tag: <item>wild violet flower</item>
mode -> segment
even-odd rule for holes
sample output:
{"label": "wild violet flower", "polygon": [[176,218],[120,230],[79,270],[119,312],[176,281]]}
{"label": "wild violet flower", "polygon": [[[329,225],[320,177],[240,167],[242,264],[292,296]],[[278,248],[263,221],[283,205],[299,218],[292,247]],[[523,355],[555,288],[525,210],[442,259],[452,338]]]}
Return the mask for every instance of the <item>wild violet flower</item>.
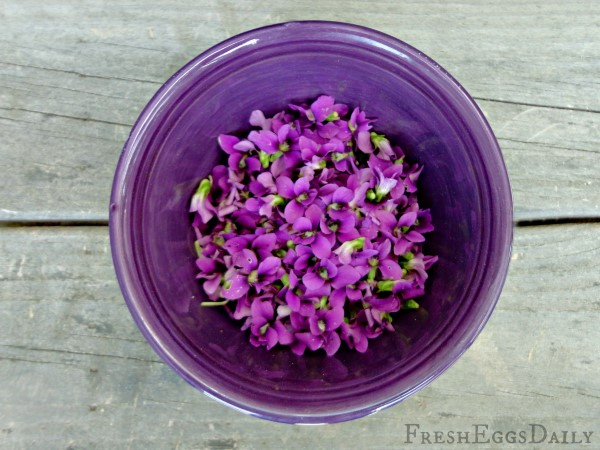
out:
{"label": "wild violet flower", "polygon": [[289,109],[269,117],[259,110],[252,111],[249,122],[253,128],[246,136],[220,135],[217,143],[226,155],[227,164],[215,166],[208,177],[201,181],[190,202],[195,240],[197,275],[208,298],[200,306],[224,308],[233,320],[240,321],[242,330],[248,333],[251,344],[269,349],[278,346],[288,347],[299,356],[308,351],[322,351],[332,356],[343,346],[361,352],[367,352],[369,341],[393,329],[392,322],[397,313],[421,307],[415,299],[424,294],[428,271],[438,258],[423,254],[424,234],[434,231],[430,211],[419,206],[417,195],[417,181],[424,167],[406,162],[404,153],[384,135],[373,131],[371,119],[358,107],[352,109],[328,96],[321,96],[309,104],[289,105]]}

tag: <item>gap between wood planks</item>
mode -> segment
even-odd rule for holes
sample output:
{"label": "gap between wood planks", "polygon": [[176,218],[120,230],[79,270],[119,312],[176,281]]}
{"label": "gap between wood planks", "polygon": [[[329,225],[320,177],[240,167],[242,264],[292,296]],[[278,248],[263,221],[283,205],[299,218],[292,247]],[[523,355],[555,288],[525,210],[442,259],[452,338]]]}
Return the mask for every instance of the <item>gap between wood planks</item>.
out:
{"label": "gap between wood planks", "polygon": [[[53,219],[51,220],[30,220],[20,221],[0,220],[0,228],[36,227],[67,227],[92,226],[105,227],[109,225],[108,220],[88,220],[84,219],[78,220],[61,220]],[[557,218],[535,219],[524,219],[513,221],[514,227],[525,227],[551,225],[600,223],[600,217],[593,217],[573,217]]]}

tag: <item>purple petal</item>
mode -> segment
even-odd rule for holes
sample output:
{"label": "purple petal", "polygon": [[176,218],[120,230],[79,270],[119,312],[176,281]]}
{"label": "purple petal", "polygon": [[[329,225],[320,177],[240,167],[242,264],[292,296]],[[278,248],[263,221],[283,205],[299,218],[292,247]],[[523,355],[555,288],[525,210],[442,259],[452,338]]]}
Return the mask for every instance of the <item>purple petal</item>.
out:
{"label": "purple petal", "polygon": [[353,240],[359,238],[361,235],[356,229],[352,228],[347,232],[341,233],[343,232],[338,231],[337,237],[341,243]]}
{"label": "purple petal", "polygon": [[245,276],[238,274],[236,274],[227,282],[231,283],[229,289],[222,289],[221,294],[223,298],[232,300],[240,298],[248,292],[249,286],[247,280]]}
{"label": "purple petal", "polygon": [[294,190],[294,184],[290,178],[283,176],[281,176],[276,179],[276,183],[277,193],[281,196],[287,199],[291,199],[295,197]]}
{"label": "purple petal", "polygon": [[228,239],[225,243],[223,247],[232,255],[236,254],[240,252],[248,246],[248,240],[242,237],[233,237],[235,238]]}
{"label": "purple petal", "polygon": [[302,158],[306,160],[310,160],[313,156],[317,154],[318,148],[318,144],[314,141],[304,136],[300,136],[298,143],[298,146],[301,152]]}
{"label": "purple petal", "polygon": [[273,191],[276,187],[275,183],[271,174],[271,173],[267,172],[263,172],[257,176],[256,181],[258,181],[261,185],[270,190],[273,189]]}
{"label": "purple petal", "polygon": [[262,206],[262,202],[259,199],[255,198],[250,198],[248,199],[247,199],[244,205],[247,210],[254,213],[259,211],[261,206]]}
{"label": "purple petal", "polygon": [[347,288],[346,290],[346,294],[349,300],[353,301],[357,301],[362,299],[365,295],[358,289],[353,289]]}
{"label": "purple petal", "polygon": [[274,275],[281,266],[281,261],[278,257],[271,256],[264,259],[259,265],[257,271],[258,275]]}
{"label": "purple petal", "polygon": [[294,340],[294,336],[292,332],[284,325],[278,320],[273,325],[274,330],[277,332],[278,340],[279,344],[284,345],[290,345]]}
{"label": "purple petal", "polygon": [[270,252],[274,249],[276,245],[277,239],[276,235],[273,233],[266,233],[256,238],[252,243],[252,248]]}
{"label": "purple petal", "polygon": [[364,329],[359,325],[351,326],[346,324],[342,324],[342,337],[348,344],[351,348],[355,348],[359,352],[364,353],[368,347],[368,340],[365,333]]}
{"label": "purple petal", "polygon": [[304,177],[300,177],[294,184],[294,193],[297,197],[298,196],[308,191],[310,187],[310,183],[308,179]]}
{"label": "purple petal", "polygon": [[385,312],[395,312],[399,310],[400,306],[400,300],[395,296],[391,296],[386,298],[369,298],[368,303],[378,310]]}
{"label": "purple petal", "polygon": [[296,333],[295,336],[297,340],[305,345],[311,350],[314,351],[318,349],[322,346],[323,340],[319,337],[315,336],[308,332],[304,332],[302,333]]}
{"label": "purple petal", "polygon": [[316,257],[320,259],[324,259],[328,258],[331,254],[331,243],[324,236],[319,234],[315,239],[312,245],[313,251]]}
{"label": "purple petal", "polygon": [[242,140],[233,146],[233,148],[239,152],[244,153],[246,153],[251,150],[255,150],[254,144],[251,142],[247,140]]}
{"label": "purple petal", "polygon": [[299,296],[297,296],[291,289],[286,292],[286,302],[292,311],[298,312],[300,308],[301,304],[301,300]]}
{"label": "purple petal", "polygon": [[402,270],[398,263],[390,259],[386,259],[379,262],[379,268],[381,272],[384,279],[393,280],[397,280],[402,278]]}
{"label": "purple petal", "polygon": [[263,112],[260,110],[253,110],[250,116],[249,122],[252,126],[256,126],[260,127],[265,130],[269,130],[271,123],[271,119],[266,119]]}
{"label": "purple petal", "polygon": [[265,202],[259,209],[259,214],[268,218],[272,218],[271,217],[273,213],[273,209],[272,198],[268,198],[273,196],[268,196],[264,198]]}
{"label": "purple petal", "polygon": [[318,193],[316,189],[311,189],[306,192],[307,196],[308,195],[307,199],[301,201],[300,203],[305,206],[308,206],[312,204],[316,198]]}
{"label": "purple petal", "polygon": [[341,344],[341,340],[339,336],[336,332],[331,332],[326,336],[323,344],[323,348],[328,356],[333,356],[338,350]]}
{"label": "purple petal", "polygon": [[344,310],[341,306],[337,308],[334,308],[327,312],[324,317],[326,326],[326,331],[332,331],[336,329],[343,323],[344,319]]}
{"label": "purple petal", "polygon": [[207,223],[214,215],[215,209],[213,205],[209,201],[207,197],[201,200],[196,202],[192,201],[192,206],[199,214],[203,222],[203,223]]}
{"label": "purple petal", "polygon": [[314,204],[308,207],[305,212],[305,216],[309,219],[312,225],[311,229],[315,230],[317,229],[321,219],[323,216],[323,210]]}
{"label": "purple petal", "polygon": [[423,258],[424,264],[424,269],[429,269],[432,265],[438,261],[438,256],[426,256]]}
{"label": "purple petal", "polygon": [[251,180],[249,184],[249,189],[250,193],[258,197],[261,197],[267,193],[268,191],[261,183],[255,180]]}
{"label": "purple petal", "polygon": [[319,317],[316,315],[314,315],[309,318],[309,325],[311,334],[315,335],[319,335],[323,334],[323,332],[319,327]]}
{"label": "purple petal", "polygon": [[281,126],[277,132],[277,137],[279,142],[282,143],[288,138],[288,136],[291,126],[288,124],[284,124],[286,125]]}
{"label": "purple petal", "polygon": [[257,157],[247,157],[246,162],[247,172],[252,173],[256,172],[262,169],[262,165]]}
{"label": "purple petal", "polygon": [[317,274],[313,272],[310,272],[305,274],[302,278],[304,285],[310,290],[316,290],[320,288],[325,284],[325,280]]}
{"label": "purple petal", "polygon": [[414,281],[404,280],[406,279],[401,279],[396,282],[393,287],[393,293],[396,294],[400,292],[403,292],[403,296],[404,298],[408,298],[410,297],[406,297],[405,292],[409,289],[411,289],[414,283]]}
{"label": "purple petal", "polygon": [[232,213],[232,217],[233,217],[238,226],[251,230],[255,230],[259,217],[256,213],[253,213],[244,208],[242,208]]}
{"label": "purple petal", "polygon": [[274,177],[278,177],[282,175],[282,174],[286,172],[286,164],[284,158],[280,157],[275,161],[271,164],[271,166],[270,170]]}
{"label": "purple petal", "polygon": [[338,220],[339,224],[338,232],[345,233],[349,232],[354,229],[356,222],[356,215],[350,211],[346,211],[346,214],[342,215]]}
{"label": "purple petal", "polygon": [[298,165],[302,160],[300,153],[301,152],[295,151],[289,151],[286,153],[284,153],[283,157],[279,159],[282,160],[286,168],[287,167],[294,167]]}
{"label": "purple petal", "polygon": [[215,271],[216,269],[216,264],[214,260],[210,258],[203,257],[199,257],[201,258],[196,259],[196,264],[199,270],[204,273],[211,273]]}
{"label": "purple petal", "polygon": [[311,222],[308,218],[304,217],[299,217],[293,224],[293,229],[299,233],[311,231],[312,230],[312,226]]}
{"label": "purple petal", "polygon": [[333,122],[329,122],[321,126],[320,124],[318,127],[318,134],[322,137],[326,139],[331,139],[338,135],[339,130],[338,126],[334,123]]}
{"label": "purple petal", "polygon": [[220,285],[221,279],[221,277],[222,276],[218,275],[211,279],[206,279],[203,284],[203,288],[207,295],[211,295],[216,293]]}
{"label": "purple petal", "polygon": [[333,106],[333,110],[337,112],[338,112],[339,117],[341,117],[345,116],[348,112],[349,108],[348,105],[344,104],[334,104]]}
{"label": "purple petal", "polygon": [[402,292],[404,299],[409,299],[421,296],[425,293],[423,288],[417,288],[408,289]]}
{"label": "purple petal", "polygon": [[252,302],[251,308],[252,318],[262,318],[268,321],[273,319],[274,313],[273,304],[269,301],[263,301],[256,299]]}
{"label": "purple petal", "polygon": [[229,154],[237,153],[235,149],[234,150],[234,145],[240,142],[239,138],[229,135],[222,134],[218,136],[218,143],[222,150]]}
{"label": "purple petal", "polygon": [[424,236],[420,233],[416,231],[412,230],[405,234],[406,239],[410,241],[411,242],[424,242],[425,240]]}
{"label": "purple petal", "polygon": [[345,304],[346,300],[346,290],[342,288],[343,289],[337,289],[332,292],[329,298],[329,303],[332,308],[337,308],[341,307],[342,309]]}
{"label": "purple petal", "polygon": [[384,260],[390,254],[391,250],[392,243],[389,239],[385,239],[379,246],[378,251],[378,256],[380,260]]}
{"label": "purple petal", "polygon": [[394,254],[397,255],[401,255],[407,252],[412,245],[412,243],[402,238],[400,238],[395,242],[394,247]]}
{"label": "purple petal", "polygon": [[333,105],[334,107],[334,101],[333,97],[323,95],[323,96],[318,97],[316,101],[311,104],[310,109],[314,115],[315,121],[318,122],[323,122],[330,114],[334,112]]}
{"label": "purple petal", "polygon": [[257,268],[258,262],[257,258],[254,252],[248,249],[242,249],[234,258],[234,264],[243,269],[247,273]]}
{"label": "purple petal", "polygon": [[374,150],[371,143],[370,133],[367,131],[362,131],[358,133],[357,140],[357,147],[365,153],[373,153]]}
{"label": "purple petal", "polygon": [[268,154],[272,154],[278,151],[278,146],[279,142],[276,134],[271,131],[265,130],[259,131],[251,131],[248,136],[248,139],[252,142],[261,150]]}
{"label": "purple petal", "polygon": [[278,334],[276,330],[275,330],[271,327],[267,328],[267,329],[265,337],[266,337],[266,346],[267,350],[269,350],[277,344],[279,340]]}
{"label": "purple petal", "polygon": [[380,221],[382,226],[389,231],[393,230],[397,225],[397,220],[395,216],[391,212],[384,210],[379,210],[375,212],[375,217]]}
{"label": "purple petal", "polygon": [[349,189],[345,187],[339,187],[333,194],[333,195],[332,199],[333,203],[341,203],[343,204],[348,203],[353,199],[354,195],[354,193]]}
{"label": "purple petal", "polygon": [[228,163],[229,167],[235,168],[237,169],[244,156],[241,152],[237,152],[228,156]]}
{"label": "purple petal", "polygon": [[286,206],[284,212],[284,217],[288,223],[293,223],[299,218],[303,216],[305,210],[303,206],[295,200],[291,200]]}
{"label": "purple petal", "polygon": [[322,259],[322,260],[319,265],[319,267],[325,268],[327,272],[329,280],[330,279],[334,279],[338,272],[338,268],[334,263],[334,262],[328,259]]}
{"label": "purple petal", "polygon": [[334,288],[339,289],[355,283],[361,278],[359,272],[353,267],[349,265],[343,265],[338,268],[338,273],[334,280],[333,279],[332,285]]}
{"label": "purple petal", "polygon": [[298,356],[302,356],[305,352],[306,346],[304,343],[297,341],[291,346],[291,350],[294,354]]}
{"label": "purple petal", "polygon": [[[311,289],[307,288],[306,292],[304,294],[304,298],[309,299],[315,299],[320,298],[324,296],[328,297],[331,293],[331,288],[328,284],[324,283],[320,288],[316,289]],[[314,311],[314,308],[311,303],[311,305],[312,306]]]}
{"label": "purple petal", "polygon": [[411,226],[415,223],[417,216],[417,212],[412,211],[414,212],[409,212],[402,215],[398,221],[398,226],[402,227],[406,226],[410,227]]}
{"label": "purple petal", "polygon": [[294,270],[298,272],[303,272],[307,269],[309,260],[311,259],[312,255],[313,254],[306,254],[308,255],[303,255],[298,257],[293,264],[294,264]]}
{"label": "purple petal", "polygon": [[302,303],[300,307],[299,313],[304,317],[308,318],[314,316],[316,311],[312,303]]}

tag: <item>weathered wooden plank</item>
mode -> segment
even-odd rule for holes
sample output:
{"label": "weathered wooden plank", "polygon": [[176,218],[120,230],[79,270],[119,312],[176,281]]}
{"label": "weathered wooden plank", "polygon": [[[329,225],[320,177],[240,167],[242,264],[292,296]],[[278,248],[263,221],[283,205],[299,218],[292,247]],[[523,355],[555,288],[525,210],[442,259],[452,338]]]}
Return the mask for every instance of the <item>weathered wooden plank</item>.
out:
{"label": "weathered wooden plank", "polygon": [[494,129],[502,149],[509,174],[513,195],[515,218],[521,220],[574,217],[600,217],[600,114],[594,113],[527,106],[502,104],[480,100],[478,103]]}
{"label": "weathered wooden plank", "polygon": [[35,1],[7,0],[0,5],[0,150],[0,221],[55,220],[106,220],[110,184],[120,149],[140,109],[165,79],[189,59],[224,38],[254,27],[294,19],[332,19],[357,23],[382,30],[415,45],[450,70],[477,99],[487,113],[501,141],[514,186],[516,219],[534,219],[571,216],[600,216],[600,191],[597,187],[600,170],[598,153],[600,115],[584,111],[600,111],[597,77],[600,58],[600,3],[586,1],[486,2],[370,2],[368,7],[362,2],[326,3],[309,0],[289,10],[286,5],[263,1],[182,1],[166,6],[158,1],[148,2],[144,8],[129,3],[105,5],[101,0],[90,1],[58,0],[41,4]]}
{"label": "weathered wooden plank", "polygon": [[[600,342],[600,286],[597,275],[600,268],[600,224],[571,225],[517,228],[510,272],[500,303],[482,334],[468,352],[437,381],[400,405],[359,421],[314,429],[273,424],[239,414],[201,395],[181,380],[158,359],[142,339],[124,305],[114,277],[108,247],[107,231],[104,227],[0,228],[0,380],[0,446],[8,448],[251,448],[328,448],[423,448],[418,438],[408,445],[406,424],[419,424],[422,431],[469,431],[473,442],[473,424],[487,424],[490,431],[529,430],[530,424],[541,424],[549,431],[594,431],[591,448],[600,442],[600,391],[598,346]],[[445,444],[442,448],[464,448],[464,444]],[[501,444],[491,443],[484,448],[506,448]]]}

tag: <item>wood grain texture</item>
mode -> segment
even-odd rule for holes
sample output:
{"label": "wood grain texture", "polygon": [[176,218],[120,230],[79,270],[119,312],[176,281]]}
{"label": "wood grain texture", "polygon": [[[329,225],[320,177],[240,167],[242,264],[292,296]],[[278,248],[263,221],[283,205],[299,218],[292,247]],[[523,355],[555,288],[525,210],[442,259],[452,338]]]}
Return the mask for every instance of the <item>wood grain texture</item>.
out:
{"label": "wood grain texture", "polygon": [[600,66],[600,3],[592,1],[535,1],[393,2],[375,1],[368,4],[359,1],[297,2],[291,10],[287,4],[262,0],[181,2],[109,3],[102,1],[55,0],[50,2],[7,0],[0,3],[0,134],[0,221],[72,220],[105,220],[112,177],[120,150],[139,111],[165,79],[195,55],[227,37],[255,27],[293,19],[321,19],[346,21],[373,27],[404,40],[428,54],[451,72],[478,101],[499,137],[513,184],[517,220],[563,217],[600,217],[600,102],[598,76]]}
{"label": "wood grain texture", "polygon": [[[486,328],[465,355],[434,383],[401,404],[370,417],[353,422],[324,427],[297,427],[270,423],[242,415],[196,392],[161,362],[139,334],[125,306],[115,280],[104,227],[0,228],[0,423],[0,447],[12,449],[39,448],[103,449],[122,448],[268,449],[423,448],[422,444],[406,445],[406,424],[420,424],[422,430],[472,430],[473,424],[488,424],[491,430],[525,430],[531,423],[542,424],[549,430],[593,431],[592,443],[600,443],[600,357],[597,350],[600,339],[600,281],[600,224],[517,228],[510,272],[501,300]],[[476,448],[507,448],[494,443]],[[444,445],[443,448],[466,448],[462,445]]]}

